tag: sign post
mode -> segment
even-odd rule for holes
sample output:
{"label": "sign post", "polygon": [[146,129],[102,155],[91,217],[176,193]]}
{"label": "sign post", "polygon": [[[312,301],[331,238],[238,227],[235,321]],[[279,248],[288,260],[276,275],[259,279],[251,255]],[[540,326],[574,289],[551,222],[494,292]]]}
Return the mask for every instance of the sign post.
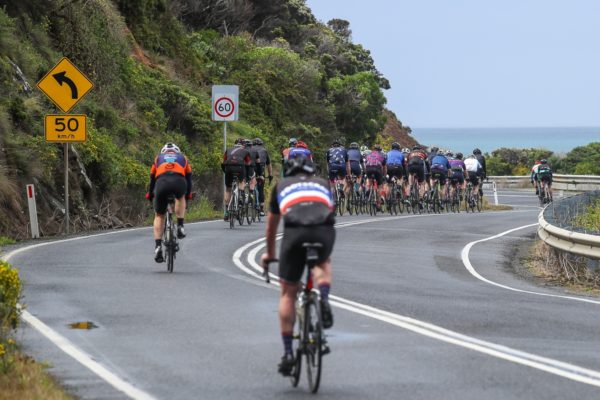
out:
{"label": "sign post", "polygon": [[37,210],[35,196],[35,189],[33,184],[27,184],[26,187],[27,193],[29,214],[30,220],[31,232],[32,238],[40,238],[39,230],[37,214]]}
{"label": "sign post", "polygon": [[[60,110],[68,114],[75,106],[95,85],[67,58],[62,58],[36,85]],[[44,124],[46,142],[64,143],[65,186],[65,233],[69,235],[69,208],[68,155],[70,142],[85,142],[87,130],[87,115],[71,115],[67,114],[59,115],[45,115]]]}
{"label": "sign post", "polygon": [[[223,152],[227,152],[227,122],[232,121],[237,121],[239,117],[239,86],[235,85],[212,85],[212,121],[224,121],[223,134]],[[223,189],[225,192],[225,179],[223,176]],[[224,203],[224,209],[226,206]]]}

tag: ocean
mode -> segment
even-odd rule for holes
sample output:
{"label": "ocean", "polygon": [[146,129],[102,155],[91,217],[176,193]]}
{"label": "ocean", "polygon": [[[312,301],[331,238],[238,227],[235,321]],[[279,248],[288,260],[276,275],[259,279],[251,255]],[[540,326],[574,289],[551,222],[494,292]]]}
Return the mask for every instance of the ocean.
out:
{"label": "ocean", "polygon": [[425,128],[413,128],[412,135],[419,143],[429,146],[433,146],[467,154],[471,153],[474,148],[478,147],[484,152],[490,152],[502,147],[515,148],[542,148],[550,150],[556,153],[566,153],[578,146],[585,145],[592,142],[600,142],[600,128],[589,128],[585,127],[577,128],[556,128],[551,128]]}

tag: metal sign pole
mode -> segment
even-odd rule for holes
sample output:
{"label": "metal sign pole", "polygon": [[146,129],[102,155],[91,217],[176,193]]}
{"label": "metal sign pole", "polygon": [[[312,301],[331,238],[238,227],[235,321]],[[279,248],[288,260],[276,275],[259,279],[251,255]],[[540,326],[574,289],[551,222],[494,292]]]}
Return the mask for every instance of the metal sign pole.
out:
{"label": "metal sign pole", "polygon": [[[227,122],[224,122],[223,138],[223,153],[224,155],[227,150]],[[225,174],[223,174],[223,197],[221,198],[225,199],[226,186],[225,181]],[[225,213],[227,206],[224,202],[223,205],[223,212]]]}
{"label": "metal sign pole", "polygon": [[67,142],[64,146],[64,153],[65,175],[65,231],[68,236],[69,232],[69,227],[70,223],[69,218],[69,189],[68,168],[69,170],[68,163],[68,159],[69,143]]}

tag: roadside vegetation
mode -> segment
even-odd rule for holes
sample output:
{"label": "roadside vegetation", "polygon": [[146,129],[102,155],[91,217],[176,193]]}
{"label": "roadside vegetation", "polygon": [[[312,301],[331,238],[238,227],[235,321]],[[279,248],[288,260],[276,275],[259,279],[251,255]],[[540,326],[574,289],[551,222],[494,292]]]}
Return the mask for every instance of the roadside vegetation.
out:
{"label": "roadside vegetation", "polygon": [[242,0],[234,2],[211,0],[24,0],[18,1],[0,0],[0,185],[0,234],[16,239],[26,236],[25,183],[36,184],[41,233],[44,237],[62,231],[63,146],[44,142],[43,116],[57,110],[34,85],[63,55],[71,59],[95,84],[94,90],[72,111],[88,115],[88,142],[73,145],[70,153],[71,231],[116,227],[142,223],[152,211],[144,199],[149,170],[155,154],[166,141],[175,141],[191,160],[196,195],[202,194],[219,210],[221,185],[222,125],[211,121],[210,93],[212,84],[236,84],[240,86],[240,121],[228,124],[229,145],[238,137],[262,137],[277,165],[279,151],[291,136],[305,140],[315,152],[318,163],[323,164],[324,152],[334,136],[371,145],[377,140],[396,140],[407,146],[415,143],[409,131],[385,105],[384,90],[391,86],[376,67],[368,49],[353,42],[348,21],[337,19],[324,23],[317,21],[303,0]]}
{"label": "roadside vegetation", "polygon": [[565,155],[556,154],[552,151],[541,149],[526,149],[502,148],[495,150],[486,156],[488,175],[493,176],[500,176],[507,175],[517,176],[528,175],[536,160],[547,159],[552,168],[555,173],[578,175],[600,175],[600,142],[593,142],[585,146],[580,146],[573,149]]}
{"label": "roadside vegetation", "polygon": [[575,217],[573,221],[573,226],[585,229],[586,231],[593,232],[600,235],[600,198],[593,204],[591,204],[585,212]]}

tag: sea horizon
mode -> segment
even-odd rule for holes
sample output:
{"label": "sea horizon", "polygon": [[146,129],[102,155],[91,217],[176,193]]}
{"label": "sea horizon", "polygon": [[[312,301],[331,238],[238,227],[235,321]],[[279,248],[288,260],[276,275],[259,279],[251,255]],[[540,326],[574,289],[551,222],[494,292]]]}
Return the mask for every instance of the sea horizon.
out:
{"label": "sea horizon", "polygon": [[473,127],[465,128],[439,128],[411,127],[412,131],[411,135],[420,143],[424,145],[438,147],[468,154],[476,147],[488,153],[503,147],[512,148],[542,148],[552,151],[557,154],[564,154],[576,147],[600,141],[600,127],[489,127],[477,128]]}

